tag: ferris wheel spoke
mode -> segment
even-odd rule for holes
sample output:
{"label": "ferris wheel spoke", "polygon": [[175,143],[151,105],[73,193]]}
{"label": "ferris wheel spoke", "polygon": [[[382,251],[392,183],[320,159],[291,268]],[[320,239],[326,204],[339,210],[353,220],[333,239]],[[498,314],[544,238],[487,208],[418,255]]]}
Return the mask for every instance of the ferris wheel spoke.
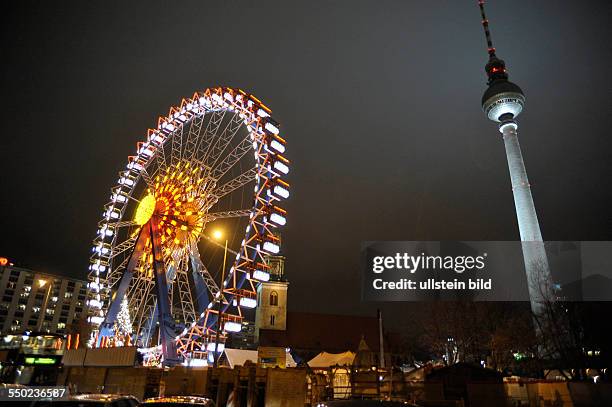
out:
{"label": "ferris wheel spoke", "polygon": [[144,305],[138,325],[138,330],[142,343],[147,345],[151,344],[151,341],[157,320],[157,299],[153,296],[150,302]]}
{"label": "ferris wheel spoke", "polygon": [[[204,160],[205,166],[212,169],[221,155],[238,132],[243,126],[243,119],[238,114],[234,114],[230,121],[228,122],[220,136],[216,140]],[[248,138],[248,131],[247,136]]]}
{"label": "ferris wheel spoke", "polygon": [[167,167],[167,165],[164,148],[165,147],[161,146],[160,147],[156,149],[155,160],[156,165],[155,170],[152,175],[152,179],[156,179],[155,178],[159,173],[164,171]]}
{"label": "ferris wheel spoke", "polygon": [[249,137],[247,137],[241,141],[219,164],[214,166],[212,172],[211,177],[216,180],[220,179],[238,162],[250,151],[252,150],[252,142]]}
{"label": "ferris wheel spoke", "polygon": [[217,212],[207,213],[204,217],[207,223],[218,219],[232,218],[241,217],[247,217],[251,215],[253,209],[239,209],[241,210],[236,210]]}
{"label": "ferris wheel spoke", "polygon": [[217,110],[212,113],[206,128],[203,135],[200,137],[200,141],[196,149],[193,159],[200,164],[204,166],[204,158],[208,155],[208,151],[216,136],[225,116],[226,110]]}
{"label": "ferris wheel spoke", "polygon": [[113,223],[110,223],[109,226],[110,227],[117,229],[118,228],[134,226],[138,225],[135,221],[129,220],[131,221],[121,221]]}
{"label": "ferris wheel spoke", "polygon": [[146,168],[143,168],[141,171],[141,176],[147,185],[148,188],[154,188],[154,185],[153,178],[148,172]]}
{"label": "ferris wheel spoke", "polygon": [[[155,304],[155,300],[152,295],[153,288],[154,284],[150,281],[148,281],[143,285],[142,295],[139,299],[138,303],[134,305],[136,306],[136,314],[133,322],[136,328],[136,332],[140,333],[144,319],[151,314],[151,303]],[[151,318],[155,316],[152,314]]]}
{"label": "ferris wheel spoke", "polygon": [[192,120],[190,124],[186,142],[185,145],[185,150],[184,157],[188,160],[192,160],[196,153],[200,134],[206,114],[200,114],[195,116]]}
{"label": "ferris wheel spoke", "polygon": [[113,259],[117,256],[125,252],[133,247],[138,239],[139,234],[135,234],[135,235],[120,243],[115,246],[110,256],[111,259]]}
{"label": "ferris wheel spoke", "polygon": [[258,168],[254,167],[250,169],[220,186],[215,188],[210,194],[217,199],[221,198],[237,189],[242,187],[255,180],[255,176],[257,175],[257,169]]}
{"label": "ferris wheel spoke", "polygon": [[188,276],[188,261],[186,257],[183,257],[178,267],[175,282],[178,292],[180,305],[183,316],[183,321],[187,324],[196,320],[196,315],[193,303],[193,299],[191,293],[191,288]]}
{"label": "ferris wheel spoke", "polygon": [[180,162],[182,155],[184,125],[181,125],[178,129],[173,132],[171,139],[171,165],[175,165]]}
{"label": "ferris wheel spoke", "polygon": [[122,273],[125,269],[129,261],[129,257],[126,257],[120,264],[109,271],[109,272],[103,280],[107,289],[112,289],[115,285],[121,278]]}
{"label": "ferris wheel spoke", "polygon": [[[201,235],[210,243],[222,249],[226,249],[225,248],[224,244],[221,243],[212,238],[205,234]],[[239,252],[232,249],[228,247],[227,249],[228,253],[231,253],[235,255],[239,255]]]}
{"label": "ferris wheel spoke", "polygon": [[142,292],[143,289],[146,285],[146,279],[141,277],[136,277],[132,282],[126,293],[126,297],[128,298],[128,303],[129,309],[139,309],[138,307],[143,297]]}

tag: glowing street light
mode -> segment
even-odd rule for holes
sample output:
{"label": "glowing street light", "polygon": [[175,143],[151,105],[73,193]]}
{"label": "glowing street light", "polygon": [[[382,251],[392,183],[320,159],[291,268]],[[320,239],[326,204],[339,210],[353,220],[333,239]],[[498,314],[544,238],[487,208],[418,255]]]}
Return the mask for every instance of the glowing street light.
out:
{"label": "glowing street light", "polygon": [[[52,280],[48,285],[44,299],[41,309],[39,317],[39,321],[37,325],[37,331],[41,331],[44,320],[46,315],[46,311],[50,294],[51,294],[51,288],[53,287]],[[41,278],[38,281],[39,288],[45,287],[49,281],[45,279]]]}

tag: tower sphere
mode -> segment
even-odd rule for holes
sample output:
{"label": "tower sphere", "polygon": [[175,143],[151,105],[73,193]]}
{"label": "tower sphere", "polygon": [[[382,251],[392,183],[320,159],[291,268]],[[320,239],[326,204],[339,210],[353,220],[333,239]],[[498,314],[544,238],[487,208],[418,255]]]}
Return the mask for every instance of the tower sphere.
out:
{"label": "tower sphere", "polygon": [[490,120],[500,122],[500,117],[505,114],[510,114],[514,117],[518,116],[521,112],[524,106],[525,100],[524,94],[519,86],[507,80],[496,80],[491,83],[485,92],[482,98],[482,108]]}

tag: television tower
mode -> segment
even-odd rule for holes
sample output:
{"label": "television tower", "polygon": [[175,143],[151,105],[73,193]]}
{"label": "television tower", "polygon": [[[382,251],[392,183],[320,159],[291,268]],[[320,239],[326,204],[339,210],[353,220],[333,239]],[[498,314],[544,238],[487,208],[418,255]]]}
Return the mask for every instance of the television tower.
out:
{"label": "television tower", "polygon": [[485,67],[488,78],[488,86],[482,98],[482,107],[488,118],[493,121],[499,123],[499,130],[503,137],[507,158],[521,240],[532,312],[538,313],[542,310],[543,300],[553,300],[552,282],[546,253],[526,171],[518,139],[518,125],[515,119],[523,110],[525,102],[524,94],[519,86],[509,81],[504,61],[497,57],[493,46],[489,29],[489,23],[485,15],[484,6],[484,0],[478,0],[487,43],[489,59]]}

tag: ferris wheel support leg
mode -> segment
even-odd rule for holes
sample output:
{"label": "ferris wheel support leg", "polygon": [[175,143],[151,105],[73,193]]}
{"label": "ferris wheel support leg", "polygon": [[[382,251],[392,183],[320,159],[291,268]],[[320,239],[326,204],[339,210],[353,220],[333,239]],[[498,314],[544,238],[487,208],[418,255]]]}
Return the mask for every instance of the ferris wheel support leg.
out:
{"label": "ferris wheel support leg", "polygon": [[199,264],[199,260],[192,254],[190,257],[192,268],[192,276],[194,283],[196,294],[196,304],[198,315],[205,312],[207,306],[210,301],[208,295],[208,291],[207,286],[202,275],[198,271]]}
{"label": "ferris wheel support leg", "polygon": [[149,236],[148,228],[142,227],[140,231],[136,242],[129,259],[127,267],[120,280],[117,290],[113,295],[108,311],[103,322],[100,326],[100,332],[95,346],[100,346],[103,337],[111,337],[115,335],[114,326],[124,298],[133,276],[133,273],[144,250],[146,241]]}
{"label": "ferris wheel support leg", "polygon": [[166,366],[172,366],[179,362],[175,339],[176,334],[174,320],[171,313],[169,300],[167,276],[162,254],[160,233],[159,233],[157,220],[154,217],[150,222],[150,228],[153,257],[153,264],[155,279],[159,328],[163,358],[163,364]]}

